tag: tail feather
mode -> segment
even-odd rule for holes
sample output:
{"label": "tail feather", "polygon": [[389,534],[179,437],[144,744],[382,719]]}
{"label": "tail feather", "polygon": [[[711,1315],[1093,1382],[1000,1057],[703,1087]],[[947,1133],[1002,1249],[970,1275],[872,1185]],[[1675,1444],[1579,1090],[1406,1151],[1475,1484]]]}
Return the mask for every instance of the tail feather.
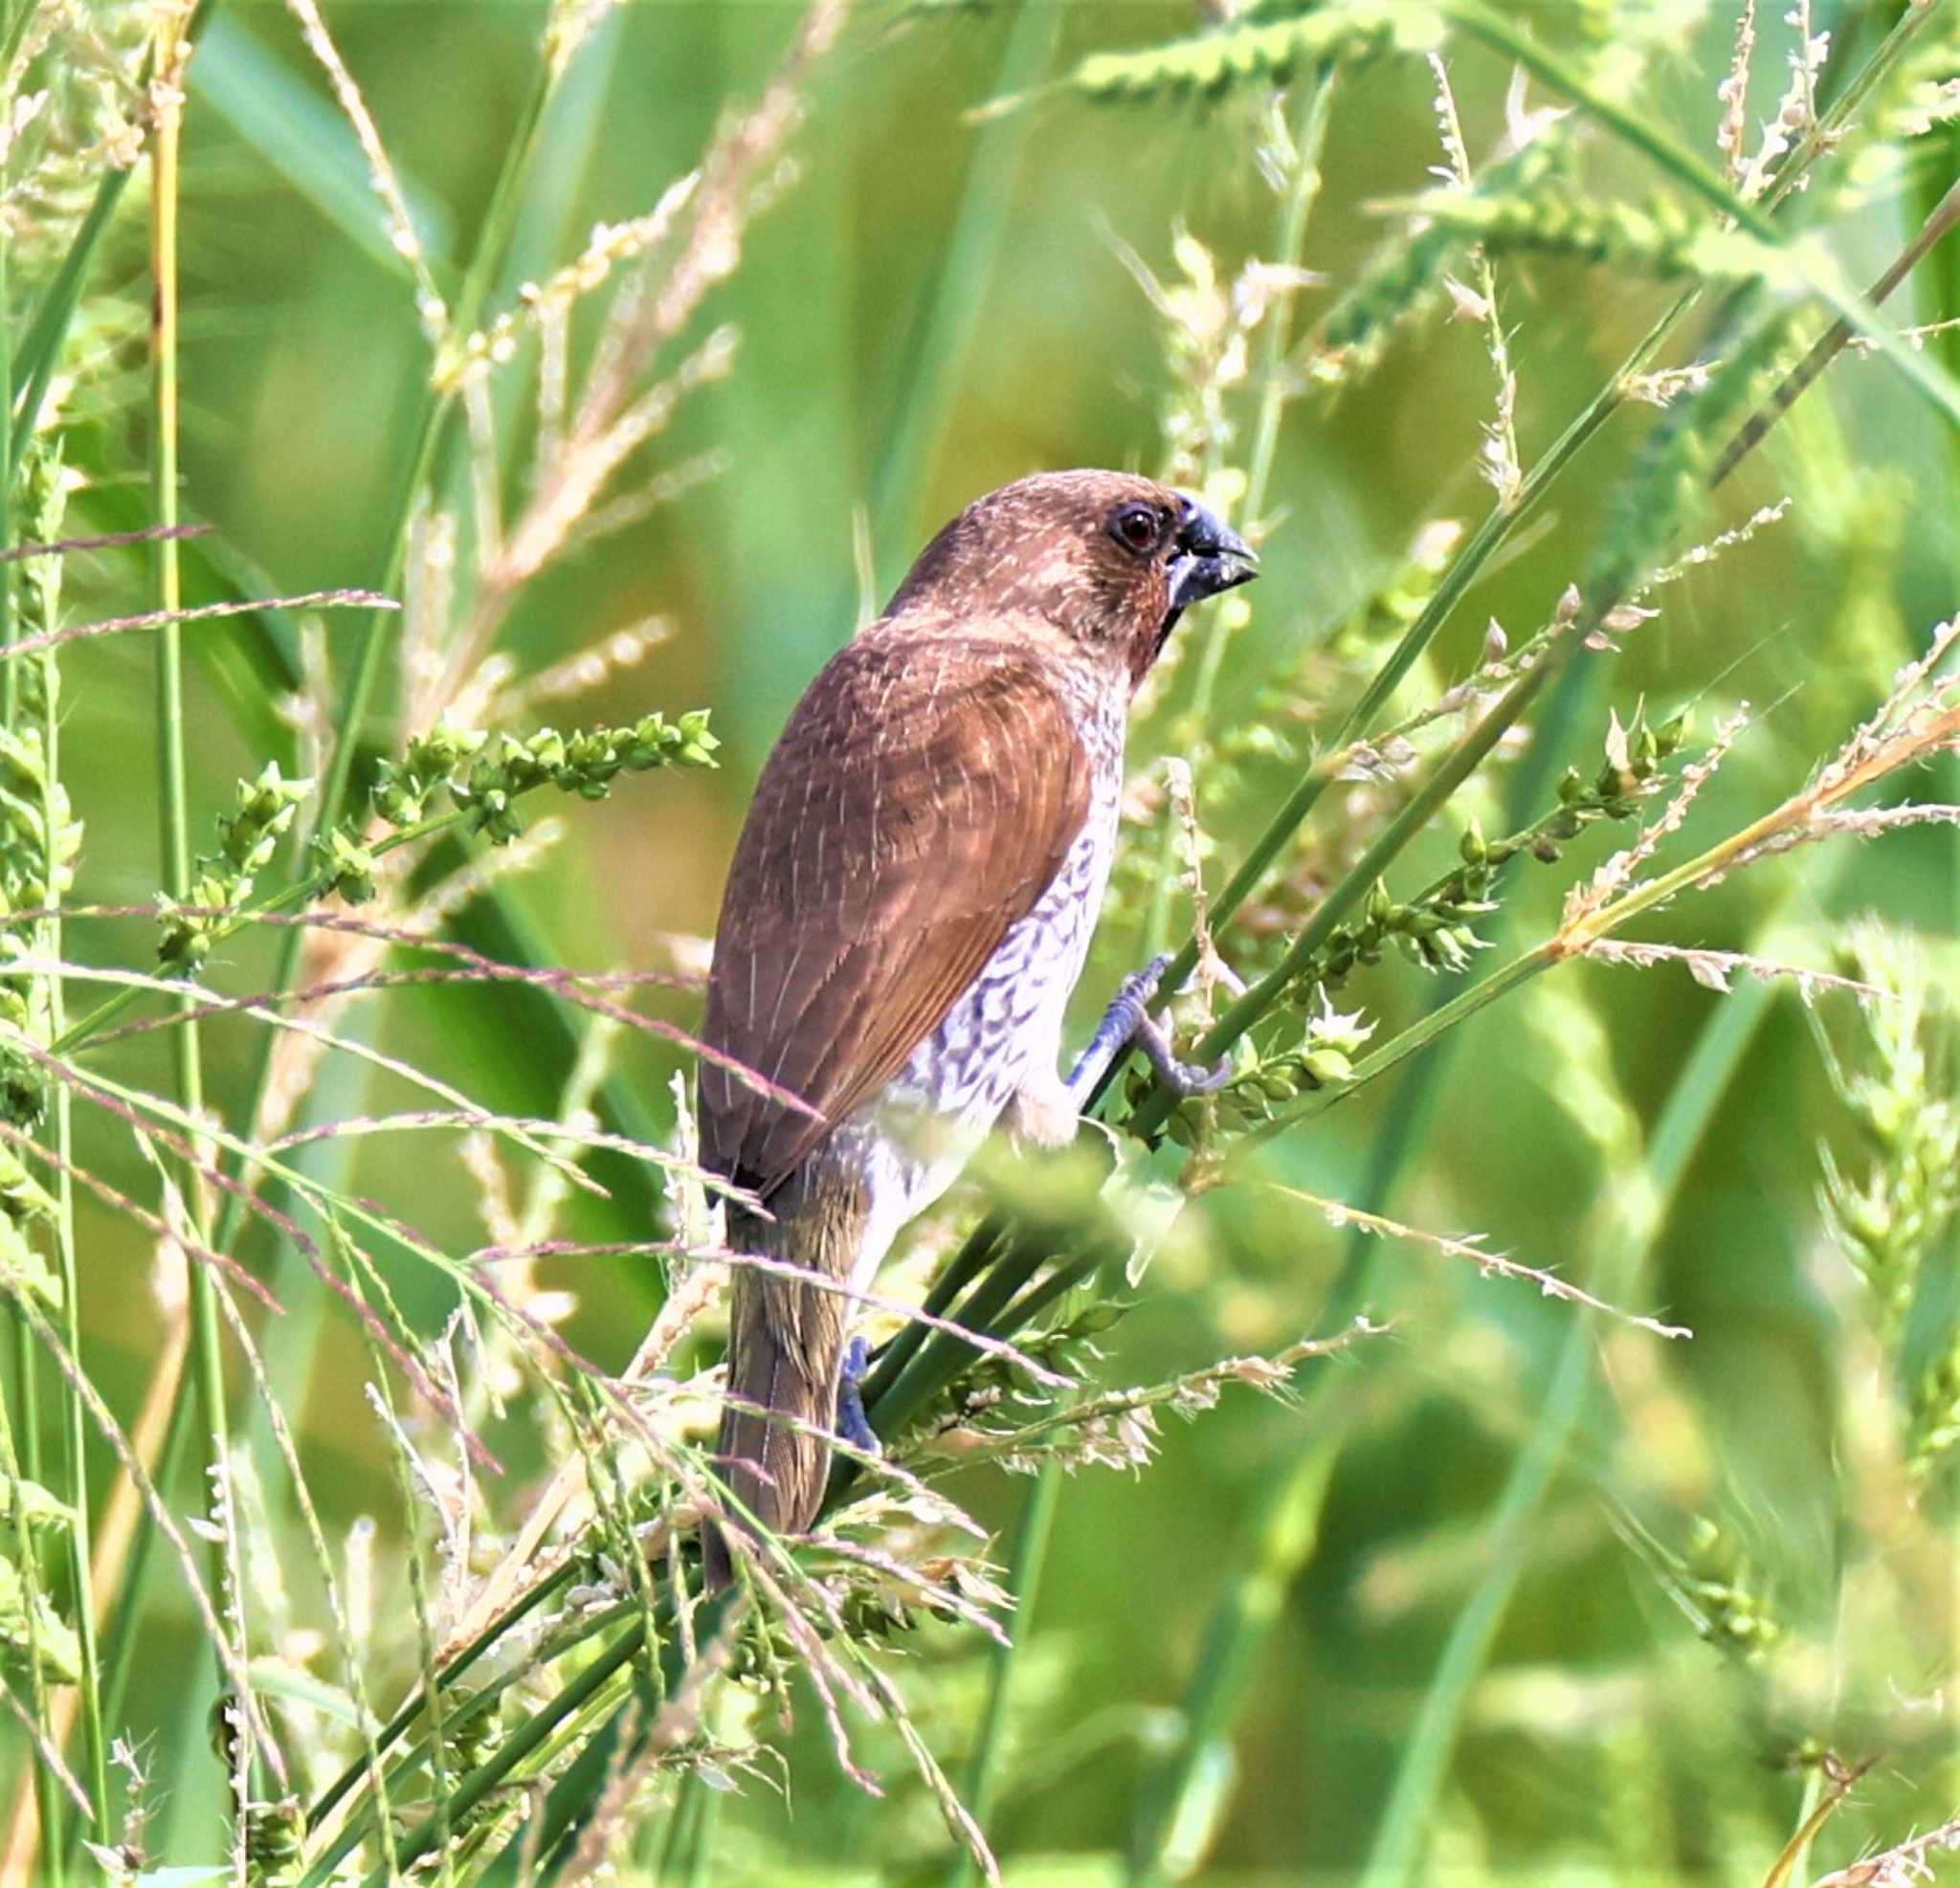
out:
{"label": "tail feather", "polygon": [[[837,1383],[850,1307],[844,1294],[738,1265],[733,1286],[724,1409],[717,1462],[731,1498],[731,1523],[779,1533],[802,1533],[816,1520],[827,1481]],[[771,1199],[771,1221],[730,1211],[729,1242],[732,1251],[781,1259],[832,1278],[849,1277],[862,1233],[861,1188],[796,1176]],[[709,1584],[720,1588],[731,1578],[729,1549],[721,1528],[710,1525],[703,1540]]]}

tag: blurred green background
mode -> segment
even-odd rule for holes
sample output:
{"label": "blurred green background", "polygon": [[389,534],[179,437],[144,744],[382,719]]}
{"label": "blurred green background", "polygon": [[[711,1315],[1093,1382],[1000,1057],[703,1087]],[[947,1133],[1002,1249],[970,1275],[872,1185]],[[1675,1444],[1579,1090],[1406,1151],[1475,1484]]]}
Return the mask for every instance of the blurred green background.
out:
{"label": "blurred green background", "polygon": [[[1206,1881],[1400,1879],[1378,1847],[1444,1649],[1488,1629],[1431,1805],[1424,1879],[1761,1881],[1798,1817],[1806,1778],[1775,1762],[1806,1737],[1887,1759],[1838,1843],[1950,1814],[1955,1777],[1944,1655],[1950,1566],[1910,1581],[1907,1621],[1863,1601],[1859,1424],[1883,1403],[1848,1271],[1819,1232],[1815,1143],[1847,1133],[1814,1037],[1857,1034],[1852,1011],[1704,990],[1678,969],[1568,968],[1474,1022],[1416,1087],[1396,1077],[1269,1152],[1287,1185],[1355,1200],[1398,1133],[1415,1137],[1390,1211],[1590,1279],[1641,1208],[1642,1144],[1711,1027],[1735,1035],[1659,1232],[1612,1295],[1695,1327],[1691,1344],[1616,1328],[1420,1248],[1371,1244],[1363,1300],[1393,1332],[1306,1374],[1303,1411],[1231,1392],[1140,1477],[1087,1472],[1066,1483],[1013,1698],[995,1838],[1021,1882],[1104,1880],[1149,1810],[1220,1608],[1258,1566],[1235,1715],[1198,1753],[1176,1842]],[[625,784],[608,805],[553,807],[566,837],[512,887],[550,962],[661,968],[673,935],[707,935],[747,789],[791,701],[861,614],[860,539],[882,595],[930,531],[970,497],[1030,470],[1084,463],[1159,468],[1169,379],[1159,319],[1122,252],[1168,278],[1181,226],[1231,271],[1269,247],[1277,204],[1255,160],[1272,93],[1108,108],[1043,90],[1019,113],[975,122],[973,107],[1067,72],[1081,56],[1191,30],[1189,4],[867,5],[813,87],[795,161],[704,317],[740,332],[733,373],[692,395],[623,488],[713,455],[715,473],[525,589],[501,644],[526,673],[657,614],[668,639],[553,717],[587,720],[710,706],[724,766]],[[380,581],[430,360],[350,135],[283,8],[226,0],[194,60],[183,163],[184,510],[218,527],[211,558],[276,592]],[[1694,705],[1700,730],[1745,699],[1759,717],[1690,831],[1722,833],[1798,785],[1954,601],[1954,448],[1882,363],[1847,359],[1735,480],[1704,536],[1788,495],[1788,517],[1657,598],[1662,612],[1569,701],[1558,758],[1596,767],[1607,704]],[[1228,727],[1400,572],[1421,525],[1484,515],[1476,461],[1493,393],[1481,328],[1435,313],[1400,332],[1374,371],[1288,407],[1252,622],[1230,648],[1216,719]],[[493,309],[576,253],[590,225],[640,212],[695,160],[726,103],[759,92],[798,18],[777,0],[638,0],[607,15],[560,90]],[[468,251],[532,80],[545,9],[514,0],[372,0],[325,11],[401,174],[439,275]],[[1111,1381],[1146,1381],[1315,1326],[1353,1239],[1284,1195],[1235,1189],[1205,1206],[1202,1238],[1166,1253],[1106,1346]],[[929,1878],[945,1837],[891,1740],[868,1742],[893,1794],[875,1802],[837,1775],[806,1712],[787,1797],[762,1780],[724,1806],[714,1880]],[[1790,954],[1819,962],[1845,915],[1870,907],[1949,941],[1960,892],[1950,836],[1934,830],[1757,872],[1663,915],[1649,935],[1740,948],[1779,910]],[[1296,327],[1341,292],[1439,159],[1427,67],[1389,59],[1341,78]],[[68,777],[89,834],[81,896],[139,903],[155,888],[148,651],[124,638],[69,657]],[[1528,464],[1673,297],[1671,287],[1556,258],[1500,268]],[[1520,640],[1583,570],[1615,481],[1653,414],[1621,414],[1451,625],[1437,674],[1467,671],[1494,616]],[[1681,1553],[1704,1514],[1748,1545],[1799,1657],[1772,1683],[1700,1643],[1637,1537]],[[390,1462],[361,1406],[359,1345],[329,1322],[298,1416],[333,1533],[366,1511],[394,1526]],[[429,993],[390,1008],[381,1040],[512,1108],[540,1106],[541,1046],[470,993]],[[1649,64],[1641,105],[1707,152],[1736,9],[1658,4],[1611,11]],[[153,1330],[141,1241],[96,1211],[85,1222],[93,1361],[121,1408],[137,1396]],[[192,631],[197,831],[281,733],[239,710],[240,637]],[[101,463],[137,442],[145,229],[133,191],[102,264],[132,311],[92,337]],[[897,1666],[956,1777],[986,1676],[973,1635],[927,1628]],[[480,1238],[446,1147],[412,1138],[355,1156],[362,1188],[408,1200],[459,1251]],[[1874,276],[1952,168],[1937,135],[1904,176],[1830,232],[1855,278]],[[623,1364],[657,1298],[635,1265],[583,1260],[570,1339],[604,1365]],[[1471,48],[1449,55],[1473,158],[1497,142],[1509,72]],[[1220,796],[1214,884],[1290,778],[1274,764]],[[170,1658],[143,1666],[131,1715],[166,1738],[195,1735]],[[1390,1021],[1416,1013],[1430,981],[1395,958],[1342,993]],[[1550,926],[1570,869],[1521,873],[1504,935],[1527,943]],[[1088,1017],[1142,947],[1134,909],[1112,914],[1080,1006]],[[1817,6],[1844,71],[1890,20],[1888,6]],[[670,1119],[666,1063],[634,1046],[621,1078],[652,1122]],[[219,1099],[242,1092],[254,1039],[219,1025],[210,1047]],[[1026,1484],[975,1476],[959,1491],[989,1522],[1011,1527]],[[107,563],[78,578],[79,610],[121,606],[139,569]],[[1923,322],[1959,313],[1938,260],[1904,294]],[[1638,193],[1637,159],[1605,144],[1587,152],[1594,184]],[[1765,15],[1757,119],[1774,108],[1786,28]],[[647,1228],[652,1204],[628,1190],[580,1230]],[[174,1855],[202,1853],[195,1805],[168,1809]],[[1140,732],[1138,760],[1177,742],[1176,700]],[[141,953],[136,926],[88,932],[77,949]],[[266,962],[228,946],[225,980],[255,988]],[[1608,10],[1527,8],[1548,34]],[[1407,873],[1414,885],[1453,856],[1455,825]],[[1333,795],[1319,819],[1330,857],[1351,811]],[[1939,1342],[1943,1282],[1922,1309],[1921,1352]],[[315,1109],[372,1105],[350,1074]],[[440,1296],[404,1277],[412,1316],[439,1318]],[[1506,774],[1472,792],[1494,832]],[[1356,680],[1332,659],[1312,673],[1351,699]],[[331,616],[326,647],[350,647],[356,618]]]}

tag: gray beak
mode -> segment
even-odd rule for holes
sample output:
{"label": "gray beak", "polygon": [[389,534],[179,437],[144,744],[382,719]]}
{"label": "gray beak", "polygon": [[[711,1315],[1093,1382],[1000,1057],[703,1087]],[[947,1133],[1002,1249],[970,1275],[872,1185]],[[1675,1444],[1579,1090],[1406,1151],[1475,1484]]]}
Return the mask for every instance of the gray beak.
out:
{"label": "gray beak", "polygon": [[1175,550],[1169,564],[1172,616],[1193,604],[1253,580],[1258,574],[1258,557],[1249,545],[1208,508],[1186,496],[1186,516],[1178,530]]}

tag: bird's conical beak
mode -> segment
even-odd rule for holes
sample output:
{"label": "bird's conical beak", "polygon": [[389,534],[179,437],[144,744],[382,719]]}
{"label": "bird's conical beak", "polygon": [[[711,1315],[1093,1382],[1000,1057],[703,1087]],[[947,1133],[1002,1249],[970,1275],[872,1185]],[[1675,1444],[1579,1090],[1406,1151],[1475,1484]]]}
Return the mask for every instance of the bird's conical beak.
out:
{"label": "bird's conical beak", "polygon": [[1194,603],[1253,580],[1258,574],[1258,554],[1207,507],[1187,498],[1187,513],[1176,536],[1176,547],[1169,566],[1171,610],[1176,613]]}

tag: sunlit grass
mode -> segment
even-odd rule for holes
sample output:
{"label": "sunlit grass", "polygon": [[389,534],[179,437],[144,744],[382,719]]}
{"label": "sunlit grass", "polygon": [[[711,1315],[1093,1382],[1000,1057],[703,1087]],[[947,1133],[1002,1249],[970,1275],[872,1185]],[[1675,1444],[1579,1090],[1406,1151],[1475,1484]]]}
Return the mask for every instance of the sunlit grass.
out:
{"label": "sunlit grass", "polygon": [[[1523,22],[1467,0],[1352,0],[1120,19],[1092,6],[635,10],[574,0],[454,36],[313,0],[90,16],[24,0],[0,10],[9,121],[0,261],[11,450],[1,488],[0,1013],[0,1642],[17,1739],[0,1746],[9,1880],[199,1865],[249,1881],[733,1879],[1904,1881],[1953,1844],[1951,1043],[1953,533],[1952,0],[1890,20],[1621,3]],[[1135,461],[1199,491],[1261,542],[1268,576],[1183,634],[1137,709],[1124,843],[1085,1005],[1140,955],[1171,948],[1179,1037],[1235,1078],[1189,1107],[1127,1071],[1069,1159],[987,1158],[858,1309],[880,1349],[866,1392],[884,1455],[844,1452],[813,1538],[737,1540],[736,1588],[702,1590],[725,1279],[718,1179],[698,1166],[686,1081],[714,879],[771,719],[952,501],[1049,457]],[[280,220],[302,212],[334,250],[297,269]],[[503,83],[456,108],[457,47]]]}

